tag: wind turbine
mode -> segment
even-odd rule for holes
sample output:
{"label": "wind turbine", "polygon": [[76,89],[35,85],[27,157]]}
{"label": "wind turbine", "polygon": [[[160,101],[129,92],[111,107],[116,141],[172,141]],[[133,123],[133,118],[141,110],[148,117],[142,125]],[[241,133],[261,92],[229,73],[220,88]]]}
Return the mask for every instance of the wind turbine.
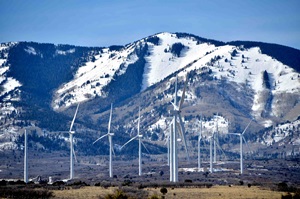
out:
{"label": "wind turbine", "polygon": [[[178,131],[180,135],[181,134],[185,147],[186,152],[189,161],[189,158],[188,151],[185,137],[184,133],[185,131],[181,115],[181,111],[182,105],[184,101],[186,87],[188,78],[187,79],[187,75],[186,78],[182,95],[182,96],[180,101],[178,105],[177,98],[177,78],[176,76],[175,90],[174,101],[173,105],[173,109],[171,112],[173,115],[173,119],[171,123],[170,140],[170,169],[170,181],[173,182],[178,182],[178,159],[177,138],[177,133]],[[176,120],[179,119],[179,122]]]}
{"label": "wind turbine", "polygon": [[74,169],[73,154],[73,152],[76,159],[76,157],[74,151],[73,140],[73,136],[75,133],[75,131],[72,131],[73,126],[75,121],[79,106],[79,103],[78,103],[73,119],[71,123],[71,125],[69,130],[70,148],[70,179],[73,179],[74,177]]}
{"label": "wind turbine", "polygon": [[110,146],[109,151],[109,175],[111,179],[113,177],[112,164],[112,153],[114,153],[112,140],[112,136],[115,136],[113,135],[115,134],[110,132],[112,116],[112,112],[113,104],[111,104],[110,116],[109,118],[108,129],[108,133],[100,137],[92,143],[94,144],[98,141],[107,136],[108,136]]}
{"label": "wind turbine", "polygon": [[28,154],[27,147],[28,149],[27,140],[28,142],[27,137],[27,132],[25,128],[24,137],[24,182],[27,183],[28,183]]}
{"label": "wind turbine", "polygon": [[138,150],[139,158],[139,176],[143,175],[142,174],[142,159],[141,161],[142,157],[141,147],[142,143],[143,145],[149,154],[149,151],[148,150],[142,141],[142,139],[143,135],[141,134],[140,133],[140,106],[139,108],[139,113],[138,124],[137,131],[138,129],[138,134],[134,137],[132,138],[121,147],[121,149],[131,142],[132,141],[136,139],[140,140],[139,141],[139,152]]}
{"label": "wind turbine", "polygon": [[247,143],[244,137],[245,136],[243,136],[250,124],[251,124],[252,120],[251,120],[246,127],[242,133],[227,133],[230,134],[236,135],[240,136],[240,173],[243,174],[243,139],[244,141],[247,145]]}

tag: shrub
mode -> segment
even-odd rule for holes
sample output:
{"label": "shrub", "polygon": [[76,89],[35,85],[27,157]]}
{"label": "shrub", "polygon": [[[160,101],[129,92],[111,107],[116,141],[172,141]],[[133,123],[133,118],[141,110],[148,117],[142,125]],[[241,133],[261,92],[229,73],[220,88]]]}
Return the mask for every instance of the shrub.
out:
{"label": "shrub", "polygon": [[14,198],[31,199],[36,199],[40,198],[47,199],[53,197],[53,193],[47,190],[43,190],[25,189],[5,188],[1,188],[0,191],[0,198]]}
{"label": "shrub", "polygon": [[281,198],[284,199],[293,199],[292,195],[289,193],[285,194],[287,195],[282,195]]}
{"label": "shrub", "polygon": [[108,194],[103,198],[108,199],[128,199],[128,196],[121,190],[117,189],[113,194]]}
{"label": "shrub", "polygon": [[59,186],[64,185],[66,184],[62,181],[56,181],[51,185],[55,186]]}
{"label": "shrub", "polygon": [[0,186],[6,186],[7,182],[6,180],[2,180],[1,182],[0,180]]}
{"label": "shrub", "polygon": [[153,195],[148,199],[159,199],[159,196],[155,195]]}
{"label": "shrub", "polygon": [[288,186],[286,182],[282,182],[278,184],[278,191],[281,191],[286,192],[288,190]]}
{"label": "shrub", "polygon": [[244,182],[241,180],[239,181],[240,185],[244,185]]}
{"label": "shrub", "polygon": [[163,187],[160,189],[160,192],[164,195],[168,192],[167,188]]}
{"label": "shrub", "polygon": [[124,180],[124,183],[123,181],[122,186],[129,186],[133,183],[129,180]]}

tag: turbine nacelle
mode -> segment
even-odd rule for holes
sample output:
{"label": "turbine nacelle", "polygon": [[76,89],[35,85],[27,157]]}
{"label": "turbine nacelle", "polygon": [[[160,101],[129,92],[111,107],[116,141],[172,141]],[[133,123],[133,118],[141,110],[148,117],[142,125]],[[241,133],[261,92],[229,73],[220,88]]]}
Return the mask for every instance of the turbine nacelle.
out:
{"label": "turbine nacelle", "polygon": [[114,133],[108,133],[108,136],[114,136]]}
{"label": "turbine nacelle", "polygon": [[179,107],[175,107],[174,105],[174,110],[170,110],[169,112],[171,115],[180,114],[181,112],[181,110],[179,110]]}
{"label": "turbine nacelle", "polygon": [[75,134],[75,131],[69,131],[70,134]]}

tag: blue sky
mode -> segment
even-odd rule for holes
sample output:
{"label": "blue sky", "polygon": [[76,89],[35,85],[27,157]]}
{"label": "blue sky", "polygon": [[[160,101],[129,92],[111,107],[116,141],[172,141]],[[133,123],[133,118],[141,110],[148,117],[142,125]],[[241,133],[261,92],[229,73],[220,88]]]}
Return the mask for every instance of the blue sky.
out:
{"label": "blue sky", "polygon": [[240,40],[257,41],[280,44],[300,49],[300,0],[217,0],[213,1],[189,0],[120,0],[87,0],[7,0],[0,0],[0,42],[19,41],[31,41],[60,44],[71,44],[85,46],[100,46],[123,45],[160,32],[184,32],[215,40],[226,41]]}

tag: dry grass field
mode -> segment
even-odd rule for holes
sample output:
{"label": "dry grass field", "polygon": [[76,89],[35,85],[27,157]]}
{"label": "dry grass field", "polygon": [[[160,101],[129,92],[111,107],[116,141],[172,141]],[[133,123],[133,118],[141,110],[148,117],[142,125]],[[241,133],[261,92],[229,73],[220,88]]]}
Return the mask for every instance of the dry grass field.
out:
{"label": "dry grass field", "polygon": [[[253,186],[249,188],[246,186],[231,186],[233,187],[225,186],[214,186],[210,188],[173,188],[175,189],[168,188],[168,192],[165,196],[166,199],[174,199],[172,198],[181,199],[217,199],[237,199],[235,198],[244,199],[280,199],[285,193],[281,192],[277,192],[265,189],[259,187]],[[92,186],[90,187],[84,187],[79,189],[61,190],[57,190],[53,191],[54,195],[54,198],[67,199],[67,198],[71,199],[75,198],[80,199],[96,199],[101,197],[104,198],[108,194],[112,194],[117,188],[106,188]],[[154,195],[161,197],[160,188],[147,188],[144,190],[148,192],[148,198]],[[139,196],[135,197],[139,199]]]}
{"label": "dry grass field", "polygon": [[101,197],[105,197],[108,194],[112,194],[116,188],[110,187],[112,188],[107,188],[92,186],[88,186],[78,189],[60,190],[53,190],[54,198],[61,199],[84,199],[98,199],[101,195]]}
{"label": "dry grass field", "polygon": [[262,189],[258,187],[251,187],[249,188],[245,186],[231,186],[233,187],[225,186],[214,186],[210,188],[177,188],[173,190],[168,188],[168,192],[165,196],[166,199],[174,199],[172,198],[181,199],[191,198],[200,199],[237,199],[235,198],[244,199],[280,199],[283,193],[267,190]]}

